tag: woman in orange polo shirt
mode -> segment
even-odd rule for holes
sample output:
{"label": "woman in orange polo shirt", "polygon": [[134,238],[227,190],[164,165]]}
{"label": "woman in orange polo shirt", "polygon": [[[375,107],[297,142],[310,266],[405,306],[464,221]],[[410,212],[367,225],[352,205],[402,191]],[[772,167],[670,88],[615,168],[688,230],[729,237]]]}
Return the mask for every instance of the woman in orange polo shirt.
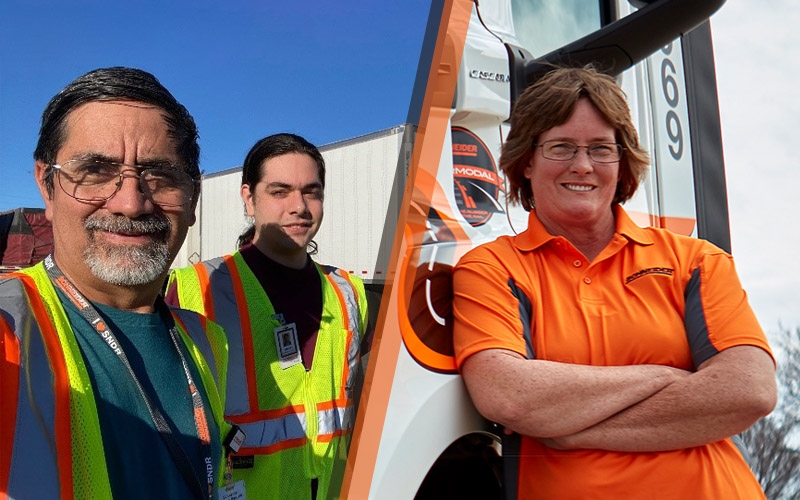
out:
{"label": "woman in orange polo shirt", "polygon": [[511,184],[509,197],[530,212],[528,230],[477,247],[462,258],[454,272],[454,339],[458,365],[476,406],[484,416],[522,435],[518,498],[733,499],[764,498],[763,492],[731,438],[771,411],[776,403],[774,363],[769,346],[741,287],[730,255],[707,241],[676,235],[664,229],[638,227],[619,205],[632,197],[645,173],[649,159],[638,140],[625,97],[615,80],[590,68],[554,70],[526,91],[517,102],[499,164]]}

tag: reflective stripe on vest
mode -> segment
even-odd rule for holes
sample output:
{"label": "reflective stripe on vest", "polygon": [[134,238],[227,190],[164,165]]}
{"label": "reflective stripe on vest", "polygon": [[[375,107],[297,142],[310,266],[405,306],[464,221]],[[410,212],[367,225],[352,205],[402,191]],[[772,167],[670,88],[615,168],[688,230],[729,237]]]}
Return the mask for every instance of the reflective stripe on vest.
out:
{"label": "reflective stripe on vest", "polygon": [[[247,380],[247,373],[253,373],[252,360],[244,355],[243,337],[250,338],[251,334],[250,322],[244,294],[232,256],[225,256],[196,264],[193,268],[176,271],[179,272],[196,272],[199,279],[200,289],[193,292],[202,294],[194,303],[184,304],[182,299],[181,306],[200,312],[224,328],[228,341],[228,380]],[[256,404],[254,381],[247,381],[253,383],[252,393],[245,391],[232,391],[226,395],[226,414],[238,414],[249,413],[252,404]],[[237,297],[243,305],[240,310],[237,305]],[[236,279],[230,275],[236,271]],[[231,326],[238,325],[237,329]]]}
{"label": "reflective stripe on vest", "polygon": [[322,442],[327,442],[352,430],[354,424],[355,408],[351,405],[343,407],[336,407],[318,411],[318,440]]}
{"label": "reflective stripe on vest", "polygon": [[[359,301],[356,290],[347,273],[331,266],[321,266],[325,276],[334,287],[340,302],[345,325],[353,333],[353,339],[348,347],[346,368],[347,372],[345,379],[346,381],[339,396],[340,399],[352,397],[352,394],[344,394],[345,388],[352,388],[357,371],[359,362],[361,323],[359,313]],[[347,429],[352,428],[353,424],[352,419],[347,419]],[[344,417],[340,418],[339,422],[345,421]]]}
{"label": "reflective stripe on vest", "polygon": [[[192,334],[188,332],[194,332],[201,333],[206,331],[207,326],[203,317],[189,311],[170,308],[170,310],[178,328],[179,333],[188,335],[193,342],[185,345],[192,354],[192,344],[198,349],[203,361],[207,364],[209,372],[213,375],[213,379],[215,386],[219,386],[220,381],[219,379],[220,371],[218,370],[216,357],[208,336],[209,335]],[[203,375],[203,370],[200,370],[200,374]]]}
{"label": "reflective stripe on vest", "polygon": [[247,436],[244,444],[249,453],[268,454],[285,449],[302,445],[306,443],[307,421],[301,406],[298,411],[288,413],[281,411],[275,411],[274,414],[286,413],[272,418],[251,422],[241,422],[237,424],[243,429]]}

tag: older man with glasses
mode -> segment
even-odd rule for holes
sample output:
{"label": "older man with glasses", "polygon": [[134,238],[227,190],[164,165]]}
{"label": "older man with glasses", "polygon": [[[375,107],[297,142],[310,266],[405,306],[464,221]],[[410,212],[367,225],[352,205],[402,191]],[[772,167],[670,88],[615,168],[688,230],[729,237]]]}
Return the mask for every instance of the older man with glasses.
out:
{"label": "older man with glasses", "polygon": [[222,419],[223,402],[218,387],[223,387],[228,352],[220,328],[193,313],[168,308],[160,297],[160,288],[194,218],[200,175],[196,125],[190,114],[152,75],[140,70],[119,67],[95,70],[76,79],[52,99],[45,110],[35,153],[35,175],[54,234],[54,251],[43,263],[0,280],[0,399],[4,408],[0,420],[0,497],[23,498],[216,498],[224,461],[222,439],[227,429]]}

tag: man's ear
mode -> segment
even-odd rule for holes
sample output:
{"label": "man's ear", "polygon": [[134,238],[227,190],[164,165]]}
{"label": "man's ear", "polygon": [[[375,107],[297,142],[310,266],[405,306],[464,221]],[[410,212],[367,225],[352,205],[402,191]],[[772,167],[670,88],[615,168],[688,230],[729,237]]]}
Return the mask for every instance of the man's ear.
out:
{"label": "man's ear", "polygon": [[[35,163],[34,170],[35,182],[45,204],[45,215],[47,220],[52,222],[53,218],[53,197],[54,193],[52,192],[55,188],[54,184],[58,181],[55,178],[55,172],[51,172],[52,167],[38,160]],[[49,175],[52,178],[50,178],[52,189],[48,191],[46,179]]]}
{"label": "man's ear", "polygon": [[202,185],[199,181],[196,185],[196,189],[193,195],[190,207],[189,222],[189,226],[193,226],[196,222],[197,218],[196,214],[197,206],[198,205],[201,192],[201,187]]}
{"label": "man's ear", "polygon": [[240,189],[240,195],[244,205],[246,214],[249,218],[254,216],[254,209],[253,194],[248,184],[243,184]]}

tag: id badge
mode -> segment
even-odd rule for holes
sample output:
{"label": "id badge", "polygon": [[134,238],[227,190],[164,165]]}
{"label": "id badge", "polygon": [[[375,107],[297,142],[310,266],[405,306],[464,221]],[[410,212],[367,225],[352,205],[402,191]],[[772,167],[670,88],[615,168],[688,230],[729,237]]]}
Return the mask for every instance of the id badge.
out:
{"label": "id badge", "polygon": [[246,500],[246,496],[245,485],[243,480],[239,480],[230,485],[226,485],[220,488],[220,500]]}
{"label": "id badge", "polygon": [[278,355],[280,367],[286,369],[302,362],[297,330],[295,323],[290,323],[276,327],[273,331]]}

